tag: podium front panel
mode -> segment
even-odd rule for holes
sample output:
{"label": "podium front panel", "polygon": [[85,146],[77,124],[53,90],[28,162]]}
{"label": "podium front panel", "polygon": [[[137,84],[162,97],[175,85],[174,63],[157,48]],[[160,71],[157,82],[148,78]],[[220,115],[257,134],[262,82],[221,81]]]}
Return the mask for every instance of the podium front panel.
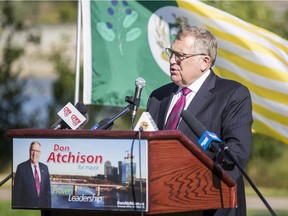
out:
{"label": "podium front panel", "polygon": [[[148,195],[147,188],[148,162],[147,153],[148,141],[144,139],[139,140],[127,139],[70,138],[13,138],[13,192],[12,207],[24,209],[61,209],[119,211],[137,211],[146,212],[148,209]],[[40,157],[39,162],[41,182],[41,188],[40,193],[37,198],[37,192],[35,188],[34,171],[29,159],[33,153],[35,157]],[[41,144],[41,150],[30,149],[30,144],[35,141]],[[45,179],[45,173],[49,171],[49,180]],[[50,181],[50,191],[46,191],[48,186],[46,181]]]}

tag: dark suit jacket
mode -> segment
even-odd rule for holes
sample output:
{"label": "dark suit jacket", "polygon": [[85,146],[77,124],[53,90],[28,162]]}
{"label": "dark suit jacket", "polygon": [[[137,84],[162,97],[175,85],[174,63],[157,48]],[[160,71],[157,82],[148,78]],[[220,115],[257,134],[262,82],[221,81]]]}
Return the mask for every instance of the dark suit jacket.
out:
{"label": "dark suit jacket", "polygon": [[48,168],[44,163],[39,163],[40,172],[41,178],[41,182],[40,186],[41,188],[39,198],[38,196],[34,177],[30,162],[29,160],[18,165],[14,179],[13,192],[13,200],[12,207],[19,207],[36,208],[34,207],[43,208],[51,208],[51,196],[50,181]]}
{"label": "dark suit jacket", "polygon": [[[187,109],[210,131],[216,133],[226,144],[235,158],[241,165],[244,168],[248,161],[252,140],[251,126],[253,121],[252,114],[252,105],[250,93],[246,87],[235,81],[223,79],[217,76],[211,70],[211,72],[193,99]],[[178,88],[174,83],[170,83],[159,88],[152,92],[149,98],[146,110],[150,113],[160,130],[164,128],[165,119],[171,99]],[[206,211],[204,215],[233,215],[246,216],[246,205],[243,179],[240,170],[235,166],[234,170],[226,172],[237,182],[238,192],[238,208],[234,209],[224,209],[211,211]],[[181,131],[194,143],[198,145],[198,138],[183,120],[181,121],[178,128]],[[206,150],[205,153],[217,163],[212,152]]]}

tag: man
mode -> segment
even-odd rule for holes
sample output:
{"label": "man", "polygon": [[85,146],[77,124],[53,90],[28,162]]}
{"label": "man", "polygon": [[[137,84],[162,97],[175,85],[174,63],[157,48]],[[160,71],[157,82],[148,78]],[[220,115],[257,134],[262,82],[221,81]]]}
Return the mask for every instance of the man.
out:
{"label": "man", "polygon": [[[173,82],[165,85],[153,91],[148,100],[147,108],[160,130],[171,129],[177,129],[182,131],[192,142],[197,144],[199,137],[197,137],[185,122],[180,119],[173,127],[172,120],[170,120],[170,113],[174,113],[172,109],[182,95],[186,93],[185,105],[180,109],[186,109],[210,131],[216,133],[226,144],[235,158],[241,165],[244,168],[248,161],[252,140],[251,126],[253,121],[252,114],[252,105],[250,93],[246,87],[235,81],[223,79],[215,75],[211,67],[215,64],[217,53],[217,43],[215,38],[209,31],[204,28],[198,27],[187,27],[182,26],[175,39],[171,47],[166,50],[170,65],[170,75]],[[238,207],[231,209],[224,209],[204,211],[203,215],[232,216],[246,216],[246,205],[243,178],[239,169],[235,166],[234,170],[226,172],[237,182]],[[207,150],[204,152],[217,163],[214,153]],[[188,92],[183,93],[182,88],[188,88]]]}
{"label": "man", "polygon": [[36,207],[41,208],[51,208],[51,198],[50,181],[48,167],[44,164],[39,162],[41,154],[41,144],[37,141],[33,141],[30,145],[29,153],[30,159],[18,165],[15,176],[14,180],[13,193],[13,204],[12,202],[13,207],[23,207],[32,208]]}

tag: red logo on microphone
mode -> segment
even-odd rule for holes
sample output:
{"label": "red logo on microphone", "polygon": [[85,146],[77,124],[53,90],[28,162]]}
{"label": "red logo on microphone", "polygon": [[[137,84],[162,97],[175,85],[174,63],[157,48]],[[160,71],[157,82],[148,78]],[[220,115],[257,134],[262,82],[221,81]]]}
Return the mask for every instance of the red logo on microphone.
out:
{"label": "red logo on microphone", "polygon": [[74,126],[78,125],[81,121],[80,120],[74,113],[71,117],[72,123]]}
{"label": "red logo on microphone", "polygon": [[64,107],[64,111],[63,109],[64,113],[65,118],[66,117],[73,112],[67,107]]}

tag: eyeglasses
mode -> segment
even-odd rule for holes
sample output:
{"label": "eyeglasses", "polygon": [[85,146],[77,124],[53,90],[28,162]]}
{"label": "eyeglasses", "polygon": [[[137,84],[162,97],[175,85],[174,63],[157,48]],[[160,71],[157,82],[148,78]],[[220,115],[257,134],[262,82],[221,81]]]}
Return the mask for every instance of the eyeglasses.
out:
{"label": "eyeglasses", "polygon": [[174,53],[176,60],[182,61],[188,58],[201,55],[204,56],[205,56],[207,55],[203,53],[195,54],[187,54],[175,51],[169,48],[166,48],[166,53],[167,57],[171,59]]}
{"label": "eyeglasses", "polygon": [[30,149],[30,152],[37,153],[38,153],[38,154],[42,152],[38,150]]}

